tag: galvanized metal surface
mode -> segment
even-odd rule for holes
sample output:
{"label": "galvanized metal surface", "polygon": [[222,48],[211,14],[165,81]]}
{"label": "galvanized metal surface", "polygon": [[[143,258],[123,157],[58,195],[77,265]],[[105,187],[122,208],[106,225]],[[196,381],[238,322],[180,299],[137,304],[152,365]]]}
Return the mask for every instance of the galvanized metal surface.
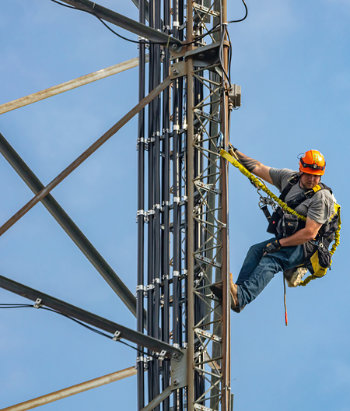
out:
{"label": "galvanized metal surface", "polygon": [[0,114],[2,114],[31,104],[45,99],[62,93],[93,82],[119,73],[138,66],[138,58],[134,58],[126,61],[94,72],[60,84],[20,98],[11,101],[0,105]]}
{"label": "galvanized metal surface", "polygon": [[39,291],[31,288],[0,275],[0,287],[9,291],[36,302],[38,309],[41,306],[49,307],[63,314],[79,320],[91,325],[118,337],[119,339],[123,338],[158,353],[162,353],[165,358],[181,358],[184,354],[178,349],[168,344],[119,324],[82,309],[66,302]]}
{"label": "galvanized metal surface", "polygon": [[91,389],[99,387],[103,385],[118,381],[125,378],[135,375],[136,371],[135,367],[132,367],[125,369],[97,378],[56,391],[33,399],[11,406],[2,409],[2,411],[23,411],[35,408],[73,395],[78,394]]}
{"label": "galvanized metal surface", "polygon": [[89,157],[131,119],[143,108],[148,104],[164,90],[170,85],[172,79],[168,78],[152,91],[131,110],[85,151],[45,187],[26,204],[7,221],[0,228],[0,236],[4,234],[7,230],[21,218],[33,207],[39,202]]}
{"label": "galvanized metal surface", "polygon": [[[50,193],[46,197],[41,200],[42,203],[63,229],[79,248],[109,285],[125,304],[132,313],[136,316],[136,299],[133,294],[82,232],[58,203]],[[36,195],[45,187],[33,172],[22,159],[0,132],[0,152],[28,186]]]}
{"label": "galvanized metal surface", "polygon": [[104,7],[94,2],[87,0],[62,0],[62,2],[69,4],[73,6],[89,12],[107,21],[120,27],[152,41],[161,43],[165,45],[169,44],[176,49],[181,47],[181,42],[169,35],[167,35],[163,32],[147,26],[118,13]]}

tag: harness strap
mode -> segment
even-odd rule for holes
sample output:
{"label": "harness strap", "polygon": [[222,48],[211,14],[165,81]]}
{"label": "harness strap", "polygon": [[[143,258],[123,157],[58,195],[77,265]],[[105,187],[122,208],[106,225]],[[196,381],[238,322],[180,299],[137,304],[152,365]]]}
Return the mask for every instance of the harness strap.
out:
{"label": "harness strap", "polygon": [[[271,198],[285,211],[297,216],[301,221],[306,221],[306,216],[301,215],[291,208],[283,201],[274,194],[268,188],[260,179],[256,177],[249,171],[237,160],[225,150],[221,148],[220,155],[228,161],[250,180],[255,187],[262,190]],[[335,203],[334,207],[335,211],[328,221],[331,221],[337,214],[338,218],[338,225],[337,229],[335,233],[335,237],[334,242],[330,251],[330,254],[333,255],[336,249],[340,242],[340,232],[341,226],[340,209],[341,209],[340,205]],[[312,274],[299,284],[300,285],[305,286],[312,280],[319,277]],[[322,183],[314,187],[313,194],[323,188],[328,189],[332,194],[332,190],[324,184]]]}
{"label": "harness strap", "polygon": [[289,212],[289,213],[297,216],[301,221],[306,221],[306,216],[301,215],[291,208],[284,202],[280,199],[270,190],[268,188],[260,179],[255,176],[250,172],[237,160],[232,156],[225,150],[221,148],[220,155],[228,161],[235,167],[239,169],[240,172],[244,175],[258,188],[262,190],[270,197],[285,211]]}

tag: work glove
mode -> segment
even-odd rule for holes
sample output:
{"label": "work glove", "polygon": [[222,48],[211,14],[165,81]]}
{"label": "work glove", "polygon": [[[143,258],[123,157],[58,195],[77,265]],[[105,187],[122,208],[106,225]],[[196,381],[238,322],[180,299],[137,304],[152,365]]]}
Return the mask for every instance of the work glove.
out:
{"label": "work glove", "polygon": [[238,149],[235,147],[230,143],[228,143],[228,152],[235,157],[237,157],[236,152]]}
{"label": "work glove", "polygon": [[272,241],[268,243],[267,243],[263,250],[263,256],[264,256],[269,253],[273,253],[278,251],[281,249],[281,245],[278,239]]}

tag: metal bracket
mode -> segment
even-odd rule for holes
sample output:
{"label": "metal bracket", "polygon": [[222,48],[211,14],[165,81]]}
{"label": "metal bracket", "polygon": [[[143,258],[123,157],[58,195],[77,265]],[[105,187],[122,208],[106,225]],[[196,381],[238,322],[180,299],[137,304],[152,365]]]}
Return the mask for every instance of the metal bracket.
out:
{"label": "metal bracket", "polygon": [[141,411],[149,411],[153,410],[162,402],[171,395],[172,391],[187,386],[187,360],[186,349],[182,350],[183,354],[179,360],[173,359],[171,361],[171,385],[168,387],[161,393],[151,401],[148,405],[144,407]]}
{"label": "metal bracket", "polygon": [[229,90],[228,89],[229,106],[229,110],[236,109],[240,107],[241,105],[241,86],[235,84],[231,84]]}
{"label": "metal bracket", "polygon": [[206,411],[215,411],[211,408],[209,408],[203,405],[199,404],[194,404],[194,408],[195,410]]}
{"label": "metal bracket", "polygon": [[165,356],[167,352],[164,350],[162,350],[159,355],[158,358],[160,360],[164,360]]}
{"label": "metal bracket", "polygon": [[182,349],[183,354],[180,359],[171,359],[171,385],[174,389],[178,389],[187,386],[187,359],[186,350]]}
{"label": "metal bracket", "polygon": [[113,340],[116,341],[118,341],[121,337],[121,333],[120,331],[116,331],[113,336]]}
{"label": "metal bracket", "polygon": [[34,307],[35,308],[39,309],[42,305],[42,299],[38,298],[37,298],[35,302]]}
{"label": "metal bracket", "polygon": [[170,67],[170,72],[169,74],[171,79],[175,79],[186,75],[186,68],[184,60],[179,62],[175,63]]}
{"label": "metal bracket", "polygon": [[219,337],[214,334],[212,334],[206,331],[199,328],[195,328],[194,330],[196,334],[197,334],[204,337],[214,341],[216,342],[220,342],[222,341],[221,337]]}

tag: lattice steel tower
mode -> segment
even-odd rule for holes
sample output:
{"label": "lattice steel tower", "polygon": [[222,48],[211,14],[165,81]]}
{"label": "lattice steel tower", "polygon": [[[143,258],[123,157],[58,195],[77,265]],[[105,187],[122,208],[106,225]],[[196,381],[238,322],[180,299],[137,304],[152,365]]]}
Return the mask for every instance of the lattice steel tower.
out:
{"label": "lattice steel tower", "polygon": [[[0,236],[36,204],[41,201],[110,286],[137,318],[137,331],[128,328],[1,276],[0,287],[35,301],[36,308],[47,306],[53,310],[111,334],[110,338],[127,340],[137,344],[139,351],[137,358],[138,410],[232,410],[230,387],[230,309],[229,286],[227,166],[219,154],[220,149],[228,144],[230,109],[239,105],[239,95],[231,84],[229,71],[230,45],[227,29],[226,0],[188,0],[186,6],[183,0],[132,0],[139,7],[139,23],[88,0],[60,0],[74,8],[86,11],[99,18],[137,34],[139,38],[139,58],[91,74],[1,106],[0,111],[5,112],[81,85],[139,64],[139,103],[48,184],[44,186],[0,133],[0,151],[36,195],[0,228]],[[138,237],[136,298],[49,193],[135,115],[138,115],[138,198],[137,211]],[[209,287],[214,283],[223,284],[223,299],[219,302]],[[118,379],[136,372],[130,368],[116,373],[113,378]],[[98,384],[104,384],[106,379],[101,377]],[[70,395],[68,388],[63,395]]]}
{"label": "lattice steel tower", "polygon": [[[140,47],[140,74],[139,81],[140,99],[162,82],[170,74],[173,81],[171,87],[165,90],[139,115],[138,156],[138,284],[137,288],[138,332],[146,329],[148,334],[184,350],[187,360],[187,367],[144,356],[138,356],[138,403],[140,409],[153,399],[152,407],[162,400],[162,410],[200,409],[205,410],[230,410],[230,324],[227,294],[228,276],[228,224],[227,168],[218,155],[218,149],[227,143],[228,129],[228,91],[230,87],[227,71],[229,46],[226,28],[226,0],[188,2],[186,7],[183,0],[163,1],[155,0],[147,7],[149,26],[170,33],[184,45],[180,47],[165,48],[158,44],[150,44],[148,51],[144,42]],[[224,296],[222,304],[216,300],[210,290],[210,284],[224,280]],[[140,23],[146,24],[146,3],[140,0]],[[148,66],[144,63],[147,51],[149,56]],[[147,312],[146,320],[143,311],[144,307]],[[182,377],[174,376],[178,371]]]}

